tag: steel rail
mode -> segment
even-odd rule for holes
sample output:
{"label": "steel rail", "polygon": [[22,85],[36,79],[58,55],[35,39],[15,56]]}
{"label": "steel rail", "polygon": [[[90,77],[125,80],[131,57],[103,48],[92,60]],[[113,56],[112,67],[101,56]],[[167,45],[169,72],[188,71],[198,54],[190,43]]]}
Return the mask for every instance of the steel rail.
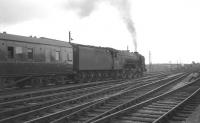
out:
{"label": "steel rail", "polygon": [[[160,91],[163,93],[169,89],[175,84],[176,84],[187,75],[179,75],[181,76],[177,78],[173,78],[173,80],[169,79],[168,81],[158,81],[154,82],[138,87],[128,90],[124,91],[113,96],[95,103],[85,108],[71,114],[67,116],[61,117],[60,119],[52,121],[54,122],[52,123],[70,122],[78,121],[81,122],[90,122],[97,119],[110,114],[111,113],[115,112],[121,107],[125,107],[125,106],[135,103],[135,104],[141,102],[142,100],[146,100],[151,97],[153,96]],[[41,122],[47,121],[50,122],[47,120],[42,120],[38,118],[39,119],[34,121]]]}
{"label": "steel rail", "polygon": [[95,121],[92,122],[94,123],[112,123],[134,122],[153,122],[160,117],[171,110],[173,108],[186,99],[192,94],[197,93],[195,92],[200,91],[199,89],[200,87],[200,82],[199,84],[200,79],[198,79],[188,84],[178,88],[176,90],[172,90],[161,95],[155,97],[148,100],[135,105],[133,105],[127,108],[121,109],[121,110],[117,112],[104,117]]}
{"label": "steel rail", "polygon": [[[87,102],[91,101],[91,100],[92,99],[88,100],[89,98],[93,98],[92,101],[96,99],[98,98],[107,97],[109,92],[109,95],[116,93],[116,92],[128,87],[129,86],[131,86],[127,84],[123,84],[120,86],[111,87],[110,89],[101,90],[95,93],[91,94],[89,94],[79,97],[78,98],[66,101],[60,102],[56,104],[51,105],[43,108],[38,109],[28,112],[24,113],[11,117],[5,118],[7,119],[3,119],[0,121],[12,121],[13,119],[17,119],[17,118],[21,119],[26,118],[32,114],[35,115],[38,113],[38,114],[43,111],[44,113],[44,111],[48,112],[50,107],[53,108],[60,107],[58,106],[64,105],[72,105],[70,106],[71,108],[73,103],[77,104],[76,105],[76,106],[81,104],[79,103],[84,103],[84,101]],[[65,106],[61,106],[63,107]]]}

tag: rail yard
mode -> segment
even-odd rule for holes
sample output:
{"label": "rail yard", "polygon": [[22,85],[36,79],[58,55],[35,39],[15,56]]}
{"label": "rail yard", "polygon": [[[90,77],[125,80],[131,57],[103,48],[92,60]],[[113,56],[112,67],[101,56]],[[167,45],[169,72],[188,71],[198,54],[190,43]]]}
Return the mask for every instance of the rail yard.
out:
{"label": "rail yard", "polygon": [[[1,68],[0,73],[0,81],[1,85],[0,94],[0,123],[131,123],[138,122],[144,123],[157,122],[161,123],[168,122],[177,122],[186,120],[198,106],[199,102],[200,78],[199,67],[192,65],[188,67],[166,70],[146,71],[145,60],[143,56],[137,52],[122,51],[106,47],[98,47],[69,43],[46,38],[36,38],[19,36],[2,33],[0,37],[1,46],[0,63]],[[41,50],[37,51],[38,47]],[[30,51],[30,46],[32,50]]]}
{"label": "rail yard", "polygon": [[169,0],[165,1],[155,0],[51,0],[0,0],[0,123],[200,123],[200,51],[199,44],[200,38],[199,34],[200,24],[200,1],[196,0]]}
{"label": "rail yard", "polygon": [[150,122],[167,122],[184,121],[198,106],[199,101],[200,79],[199,67],[193,65],[183,68],[157,71],[153,72],[146,71],[145,62],[145,58],[137,52],[123,51],[107,47],[99,47],[70,43],[52,39],[44,38],[36,38],[13,35],[2,33],[0,37],[1,46],[0,63],[1,68],[0,73],[0,82],[1,86],[0,93],[0,123],[124,123],[139,122],[143,123]]}

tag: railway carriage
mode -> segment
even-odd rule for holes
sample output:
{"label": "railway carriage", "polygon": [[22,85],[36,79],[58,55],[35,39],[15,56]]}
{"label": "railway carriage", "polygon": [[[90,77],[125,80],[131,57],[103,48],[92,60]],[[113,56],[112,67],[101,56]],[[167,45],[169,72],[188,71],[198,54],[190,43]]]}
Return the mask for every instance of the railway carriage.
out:
{"label": "railway carriage", "polygon": [[[40,83],[44,83],[43,80],[45,76],[45,81],[49,75],[56,75],[56,77],[54,76],[53,78],[65,77],[71,75],[73,71],[73,51],[72,47],[69,43],[62,41],[55,40],[46,38],[26,37],[22,36],[12,35],[4,33],[0,33],[0,66],[1,84],[9,84],[7,83],[12,84],[10,79],[15,79],[12,81],[16,81],[20,79],[24,76],[36,76],[38,77],[33,77],[39,79],[40,79]],[[9,78],[9,81],[6,81],[5,78]],[[34,85],[37,83],[33,83]]]}

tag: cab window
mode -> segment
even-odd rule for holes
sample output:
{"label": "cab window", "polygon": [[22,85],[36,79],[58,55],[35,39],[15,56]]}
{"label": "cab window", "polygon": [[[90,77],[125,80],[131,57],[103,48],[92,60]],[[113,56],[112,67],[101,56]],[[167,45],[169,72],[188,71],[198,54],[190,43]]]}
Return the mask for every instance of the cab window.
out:
{"label": "cab window", "polygon": [[7,48],[8,52],[8,58],[12,58],[10,59],[14,58],[14,47],[10,46]]}

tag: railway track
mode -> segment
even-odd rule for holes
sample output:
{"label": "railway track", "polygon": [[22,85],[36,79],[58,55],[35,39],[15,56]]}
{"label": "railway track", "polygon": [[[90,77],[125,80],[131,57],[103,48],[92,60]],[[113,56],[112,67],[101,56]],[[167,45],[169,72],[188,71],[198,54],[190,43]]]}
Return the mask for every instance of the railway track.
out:
{"label": "railway track", "polygon": [[[131,84],[135,86],[139,86],[143,83],[138,83],[143,80],[141,79],[139,79],[136,81],[138,84],[131,82],[124,83],[120,85],[116,85],[113,87],[112,87],[97,91],[95,93],[89,94],[84,94],[83,92],[83,95],[76,98],[73,98],[68,100],[60,101],[57,98],[55,103],[51,101],[51,103],[47,102],[47,103],[37,105],[14,109],[8,111],[4,111],[0,113],[1,118],[0,122],[6,122],[23,121],[27,121],[23,119],[27,119],[29,117],[29,120],[33,118],[30,118],[31,117],[36,117],[41,116],[49,114],[49,112],[56,109],[57,111],[60,107],[61,110],[64,106],[66,108],[64,109],[70,112],[70,111],[77,110],[77,108],[81,108],[93,103],[98,100],[102,100],[100,99],[103,98],[113,94],[126,88],[130,86]],[[151,80],[151,81],[155,81],[155,77],[152,78],[146,77],[143,78],[144,83],[146,82],[146,83]],[[44,114],[42,115],[41,112],[43,112]],[[12,103],[15,105],[16,105],[16,103]],[[23,113],[21,115],[21,112],[25,112]],[[23,109],[24,110],[19,110],[19,109]],[[94,89],[92,90],[96,90],[98,89]],[[5,104],[4,106],[1,107],[5,107]],[[23,102],[22,100],[21,102]],[[46,113],[44,113],[45,111]],[[145,80],[146,78],[146,81]],[[29,111],[30,110],[32,111]]]}
{"label": "railway track", "polygon": [[186,120],[194,111],[200,104],[200,89],[197,90],[197,91],[188,97],[173,108],[169,111],[163,115],[158,119],[155,121],[153,122],[156,123],[160,123],[165,122],[174,123],[187,122]]}
{"label": "railway track", "polygon": [[[10,96],[14,95],[13,96],[17,97],[19,96],[15,94],[18,94],[22,93],[23,95],[36,92],[36,93],[41,92],[44,90],[49,93],[49,91],[53,90],[53,91],[57,89],[57,90],[61,90],[65,89],[69,90],[72,89],[70,90],[78,89],[91,86],[104,84],[116,82],[116,83],[120,81],[120,79],[118,80],[108,80],[92,82],[79,83],[73,84],[61,85],[57,85],[45,87],[36,88],[32,88],[16,89],[18,90],[14,89],[2,90],[0,88],[0,97]],[[170,75],[171,74],[157,73],[159,74],[146,75],[143,77],[141,78],[149,78],[156,77],[158,78],[164,76]],[[139,77],[138,79],[140,79]],[[136,78],[135,80],[137,80]]]}
{"label": "railway track", "polygon": [[51,94],[56,93],[69,91],[81,89],[88,87],[100,86],[117,84],[121,83],[121,81],[119,80],[113,80],[108,81],[102,81],[94,83],[89,83],[81,84],[70,86],[59,87],[43,89],[41,88],[33,91],[29,91],[11,94],[1,95],[0,98],[0,102],[5,102],[19,99],[28,98],[30,97],[31,98],[44,95],[49,94]]}
{"label": "railway track", "polygon": [[[114,85],[121,84],[122,82],[122,80],[112,80],[110,81],[105,81],[93,83],[88,83],[79,85],[71,86],[60,87],[56,88],[52,88],[48,89],[31,91],[22,93],[18,93],[9,95],[4,95],[0,96],[0,103],[12,102],[13,101],[21,100],[25,101],[23,99],[33,98],[41,96],[46,95],[46,97],[48,97],[47,95],[52,95],[52,98],[55,93],[62,95],[64,91],[65,92],[69,92],[74,91],[81,92],[82,89],[84,92],[85,90],[90,89],[93,87],[99,88],[108,87]],[[157,80],[162,78],[164,76],[158,76],[154,77],[155,76],[151,77],[145,77],[138,79],[136,79],[133,81],[137,83],[138,81],[145,80],[145,79],[150,81],[150,80],[152,81],[157,79]],[[80,91],[78,91],[79,89]]]}
{"label": "railway track", "polygon": [[[18,103],[23,102],[27,102],[28,104],[28,101],[33,102],[31,101],[36,101],[36,99],[40,101],[42,98],[42,100],[50,98],[58,98],[58,97],[62,98],[66,95],[69,95],[76,94],[77,96],[83,92],[87,92],[88,91],[90,92],[95,91],[101,89],[110,87],[114,85],[123,85],[122,83],[124,82],[124,85],[128,84],[133,84],[129,82],[125,83],[127,81],[119,81],[113,80],[115,81],[103,82],[91,84],[86,84],[79,86],[68,87],[60,88],[50,89],[31,92],[25,93],[16,94],[7,96],[1,96],[0,99],[0,107],[3,108],[2,104],[3,105],[13,104],[15,103],[15,106],[18,101]],[[145,78],[135,80],[133,83],[137,83],[143,79],[147,79],[144,81],[151,81],[160,79],[160,77],[158,78],[149,78],[149,79],[145,77]]]}
{"label": "railway track", "polygon": [[[5,118],[3,117],[15,115],[21,112],[26,112],[30,110],[36,109],[41,107],[53,104],[59,102],[63,100],[69,100],[85,94],[88,94],[94,92],[98,90],[102,90],[104,88],[108,88],[114,85],[98,85],[100,86],[89,87],[81,89],[76,89],[76,90],[60,92],[56,93],[57,92],[50,94],[45,94],[37,96],[31,97],[26,97],[15,100],[10,100],[5,102],[1,102],[0,104],[1,110],[0,115],[1,113],[0,118]],[[118,84],[115,85],[118,86]]]}
{"label": "railway track", "polygon": [[[118,108],[123,106],[124,108],[124,104],[134,102],[135,104],[143,100],[144,100],[148,99],[157,95],[165,92],[175,85],[176,84],[182,79],[186,76],[185,75],[181,75],[181,76],[172,80],[164,81],[160,81],[149,83],[145,85],[128,90],[124,91],[105,99],[95,103],[87,107],[80,110],[69,115],[56,120],[55,120],[52,115],[51,118],[54,120],[53,123],[62,123],[67,122],[71,123],[85,122],[90,122],[94,121],[94,120],[107,115],[113,112]],[[41,122],[39,123],[46,122],[50,122],[50,118],[39,118],[36,120],[33,121],[36,122]]]}
{"label": "railway track", "polygon": [[[67,82],[69,84],[61,85],[50,85],[43,87],[38,88],[32,87],[28,87],[28,86],[23,88],[19,88],[15,87],[11,88],[6,88],[2,89],[0,86],[0,96],[5,95],[9,95],[15,93],[22,93],[26,92],[35,91],[41,89],[41,90],[48,89],[57,88],[61,87],[62,88],[64,86],[71,86],[69,87],[79,85],[81,86],[85,84],[86,85],[90,85],[92,83],[98,83],[98,81],[97,82],[84,82],[84,84],[82,83],[76,83],[71,80],[65,80],[64,84],[65,83]],[[170,75],[166,73],[161,73],[161,72],[159,73],[155,73],[144,75],[146,77],[153,76],[151,77],[156,76],[154,77],[158,76],[161,76]],[[107,79],[109,80],[103,80],[105,81],[109,81],[113,79]],[[22,80],[27,77],[25,76]],[[99,81],[99,82],[103,82],[101,81]],[[0,77],[1,79],[1,75]],[[20,81],[19,79],[18,81]]]}
{"label": "railway track", "polygon": [[[114,113],[107,116],[105,116],[92,122],[93,123],[129,123],[133,122],[142,123],[159,123],[168,122],[165,120],[171,116],[172,116],[173,112],[176,113],[175,109],[180,109],[183,104],[187,104],[184,102],[191,102],[191,98],[193,100],[195,96],[200,94],[200,78],[196,79],[196,80],[186,84],[187,85],[184,84],[181,86],[175,89],[173,89],[163,94],[159,95],[155,97],[142,102],[138,104],[129,106],[129,107],[118,109],[118,111]],[[182,111],[185,113],[192,110],[192,107],[191,110],[189,104],[187,108],[186,106]],[[180,114],[179,118],[183,118]],[[194,104],[190,103],[190,106]],[[177,118],[177,117],[173,119],[171,120],[173,120]]]}
{"label": "railway track", "polygon": [[42,92],[39,90],[54,90],[54,88],[56,89],[60,89],[62,90],[66,88],[69,90],[71,89],[71,90],[73,89],[85,87],[90,86],[92,86],[96,84],[97,85],[102,83],[103,84],[108,82],[109,83],[111,82],[112,84],[112,80],[108,80],[106,81],[98,81],[94,83],[79,83],[75,84],[59,85],[53,85],[45,87],[35,88],[31,88],[15,89],[5,89],[0,91],[0,96],[7,95],[5,96],[10,95],[12,95],[18,93],[16,94],[21,93],[34,93],[35,90],[35,92],[39,91]]}

